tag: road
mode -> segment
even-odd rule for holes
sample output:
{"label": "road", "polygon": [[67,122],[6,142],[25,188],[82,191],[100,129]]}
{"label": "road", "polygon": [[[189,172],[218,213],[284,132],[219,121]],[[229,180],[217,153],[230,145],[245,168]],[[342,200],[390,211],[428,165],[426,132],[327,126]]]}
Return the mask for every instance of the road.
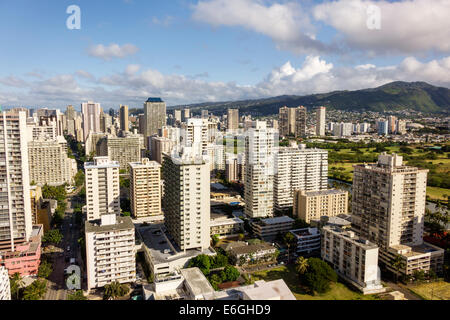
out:
{"label": "road", "polygon": [[[66,300],[69,293],[65,281],[64,269],[69,266],[70,258],[75,258],[78,265],[82,268],[80,247],[78,241],[81,233],[79,227],[75,222],[75,217],[73,214],[72,196],[67,199],[67,207],[61,229],[63,236],[63,240],[59,246],[63,251],[63,253],[52,253],[53,271],[48,280],[48,285],[45,300]],[[68,246],[70,246],[70,251],[67,251]]]}
{"label": "road", "polygon": [[384,281],[382,282],[385,287],[389,287],[394,291],[398,291],[404,294],[405,298],[409,300],[422,300],[422,299],[414,294],[406,288],[405,287],[405,286],[399,283],[397,284],[393,282],[389,281]]}

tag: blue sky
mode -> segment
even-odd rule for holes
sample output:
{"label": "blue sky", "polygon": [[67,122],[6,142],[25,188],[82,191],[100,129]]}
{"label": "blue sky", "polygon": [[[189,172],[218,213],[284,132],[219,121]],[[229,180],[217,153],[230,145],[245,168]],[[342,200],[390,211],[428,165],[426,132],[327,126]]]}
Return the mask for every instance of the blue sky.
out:
{"label": "blue sky", "polygon": [[[450,48],[448,16],[449,1],[439,0],[428,2],[421,0],[388,2],[357,0],[322,1],[216,0],[176,0],[172,1],[122,0],[71,1],[59,0],[17,0],[0,2],[0,39],[3,45],[0,54],[0,105],[33,105],[65,108],[68,103],[77,106],[85,99],[94,100],[107,107],[125,104],[141,106],[146,95],[161,96],[169,105],[209,101],[234,100],[288,94],[306,94],[341,89],[356,89],[376,86],[394,80],[420,80],[448,87],[450,66],[448,55]],[[363,23],[368,5],[374,5],[381,9],[381,30],[368,30]],[[81,8],[81,30],[66,29],[66,7],[75,4]],[[422,25],[412,24],[418,18],[423,19]],[[349,20],[348,12],[354,13]]]}

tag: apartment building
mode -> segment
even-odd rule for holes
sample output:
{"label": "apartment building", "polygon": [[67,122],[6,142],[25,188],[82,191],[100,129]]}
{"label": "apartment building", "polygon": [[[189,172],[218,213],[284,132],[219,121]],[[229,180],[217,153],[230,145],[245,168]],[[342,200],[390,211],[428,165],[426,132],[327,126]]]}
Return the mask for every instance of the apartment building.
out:
{"label": "apartment building", "polygon": [[298,137],[306,137],[306,133],[307,115],[307,110],[304,106],[300,106],[296,108],[295,109],[295,136]]}
{"label": "apartment building", "polygon": [[208,133],[208,120],[206,119],[191,118],[186,120],[188,122],[181,124],[181,144],[192,149],[195,155],[200,156],[208,154],[208,146],[209,142]]}
{"label": "apartment building", "polygon": [[280,147],[275,156],[274,164],[275,168],[273,190],[273,201],[275,210],[283,211],[293,207],[294,195],[294,190],[306,190],[306,191],[327,189],[328,173],[328,151],[321,149],[309,149],[304,145],[297,146],[296,143],[291,143],[291,147]]}
{"label": "apartment building", "polygon": [[11,300],[11,295],[10,286],[9,275],[7,269],[4,267],[0,266],[0,301]]}
{"label": "apartment building", "polygon": [[134,226],[130,217],[118,217],[114,214],[101,215],[100,219],[86,222],[85,227],[86,249],[87,279],[87,284],[88,290],[95,288],[103,287],[111,282],[128,283],[136,281],[136,268],[135,231]]}
{"label": "apartment building", "polygon": [[121,105],[120,108],[119,112],[120,118],[120,129],[123,131],[129,131],[129,123],[128,106],[124,105]]}
{"label": "apartment building", "polygon": [[295,108],[289,108],[285,106],[279,109],[279,134],[282,136],[294,135],[295,133]]}
{"label": "apartment building", "polygon": [[209,248],[210,244],[210,163],[203,157],[199,157],[191,150],[186,149],[182,153],[170,155],[164,154],[164,158],[162,166],[162,177],[164,181],[164,185],[163,206],[165,218],[165,225],[167,230],[181,250],[197,249],[202,250]]}
{"label": "apartment building", "polygon": [[325,132],[326,116],[326,107],[320,106],[322,107],[318,107],[316,111],[316,136],[322,137],[320,136],[325,136]]}
{"label": "apartment building", "polygon": [[217,235],[222,236],[234,235],[239,234],[244,232],[244,222],[240,219],[235,217],[231,218],[225,215],[219,214],[213,214],[212,212],[210,220],[210,232],[211,236]]}
{"label": "apartment building", "polygon": [[163,156],[161,156],[165,153],[171,154],[170,153],[175,144],[176,143],[172,140],[168,138],[164,137],[152,136],[151,139],[150,145],[151,145],[150,149],[151,159],[161,164],[162,164]]}
{"label": "apartment building", "polygon": [[274,169],[273,164],[275,156],[276,146],[278,142],[277,131],[267,127],[266,121],[255,121],[255,126],[247,131],[245,138],[245,161],[244,184],[244,194],[245,206],[244,213],[252,218],[261,217],[273,216],[273,201]]}
{"label": "apartment building", "polygon": [[227,129],[230,130],[237,130],[239,127],[239,110],[237,109],[228,109],[227,112]]}
{"label": "apartment building", "polygon": [[251,222],[251,226],[254,233],[257,237],[265,241],[271,241],[275,239],[278,235],[285,236],[283,235],[292,229],[294,223],[293,219],[287,216],[282,216],[278,217],[270,218],[265,219],[255,220]]}
{"label": "apartment building", "polygon": [[141,159],[141,153],[144,147],[141,135],[131,135],[124,137],[117,137],[109,135],[99,140],[97,144],[97,155],[105,157],[106,155],[112,161],[117,161],[120,165],[120,170],[129,170],[128,163],[133,162],[139,162]]}
{"label": "apartment building", "polygon": [[264,242],[256,244],[247,244],[244,242],[239,242],[230,247],[225,249],[225,250],[230,258],[232,263],[235,265],[244,266],[250,263],[250,262],[254,263],[269,262],[276,260],[275,256],[277,248],[268,243]]}
{"label": "apartment building", "polygon": [[320,248],[321,238],[319,230],[316,228],[303,228],[299,229],[295,229],[290,231],[294,236],[296,240],[296,245],[295,250],[298,256],[309,256],[316,255],[320,252]]}
{"label": "apartment building", "polygon": [[342,122],[340,123],[335,123],[333,126],[333,135],[337,137],[348,137],[352,135],[353,129],[353,124],[351,123],[346,123]]}
{"label": "apartment building", "polygon": [[321,216],[335,217],[341,214],[347,214],[348,204],[348,192],[340,189],[330,189],[326,190],[313,191],[297,190],[294,191],[293,211],[293,215],[303,220],[307,223],[309,223],[313,220],[320,220]]}
{"label": "apartment building", "polygon": [[133,162],[129,163],[130,169],[129,168],[130,176],[130,191],[131,213],[134,218],[138,218],[148,216],[161,215],[161,165],[157,162],[144,158],[139,162]]}
{"label": "apartment building", "polygon": [[58,136],[53,140],[34,140],[28,142],[28,158],[30,177],[30,181],[42,185],[46,184],[56,186],[73,183],[73,179],[77,172],[76,160],[68,157],[67,150],[67,142],[63,136]]}
{"label": "apartment building", "polygon": [[159,98],[150,98],[144,103],[143,134],[144,134],[146,147],[148,147],[148,137],[158,134],[158,129],[160,129],[166,125],[166,103]]}
{"label": "apartment building", "polygon": [[239,180],[239,173],[238,158],[233,153],[232,155],[227,153],[226,155],[225,172],[226,180],[230,182],[235,182]]}
{"label": "apartment building", "polygon": [[120,166],[117,161],[112,161],[107,157],[95,157],[93,162],[88,162],[84,164],[85,174],[86,196],[86,206],[87,220],[90,221],[100,219],[102,215],[108,215],[113,214],[120,215],[120,200],[119,177],[119,170]]}
{"label": "apartment building", "polygon": [[[428,170],[404,165],[402,157],[394,154],[381,153],[376,164],[364,164],[354,166],[354,173],[352,193],[352,223],[356,232],[362,237],[376,243],[380,248],[380,260],[389,269],[393,271],[392,264],[393,259],[398,255],[402,256],[405,262],[405,269],[400,272],[407,275],[413,270],[422,269],[426,271],[432,268],[438,273],[442,269],[443,255],[442,250],[423,242],[424,220],[426,197],[426,187]],[[413,267],[412,263],[423,256],[428,261],[418,264]]]}
{"label": "apartment building", "polygon": [[83,137],[83,141],[85,142],[90,132],[101,132],[100,123],[100,118],[101,108],[99,103],[88,102],[86,103],[82,103],[81,107],[82,113]]}
{"label": "apartment building", "polygon": [[337,273],[365,294],[370,294],[384,292],[380,279],[380,271],[378,267],[378,253],[379,249],[377,245],[359,237],[352,231],[330,226],[323,226],[322,231],[321,258],[331,264]]}

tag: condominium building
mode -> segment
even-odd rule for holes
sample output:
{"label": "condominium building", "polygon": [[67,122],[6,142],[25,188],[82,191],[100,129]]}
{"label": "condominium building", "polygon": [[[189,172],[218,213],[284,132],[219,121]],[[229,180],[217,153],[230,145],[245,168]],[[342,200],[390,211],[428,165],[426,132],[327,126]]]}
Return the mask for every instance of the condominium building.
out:
{"label": "condominium building", "polygon": [[131,214],[136,218],[148,216],[159,215],[161,214],[161,165],[157,162],[144,158],[139,162],[133,162],[129,163],[130,169],[130,190]]}
{"label": "condominium building", "polygon": [[166,125],[166,103],[159,98],[149,98],[144,104],[144,131],[143,129],[145,139],[145,143],[148,148],[148,142],[147,138],[154,135],[158,135],[158,129],[160,129]]}
{"label": "condominium building", "polygon": [[[416,269],[428,270],[433,267],[437,273],[442,269],[443,251],[423,242],[424,220],[426,197],[426,187],[428,170],[404,165],[402,157],[396,154],[390,155],[383,153],[378,158],[378,162],[374,164],[355,165],[352,192],[352,224],[360,236],[377,244],[380,248],[380,261],[386,264],[389,269],[396,255],[402,256],[406,263],[405,268],[401,273],[412,272],[413,266],[408,261],[414,261],[413,257],[420,257],[425,256],[428,261],[415,265]],[[431,263],[431,259],[438,263]]]}
{"label": "condominium building", "polygon": [[298,256],[308,256],[319,255],[320,251],[321,238],[319,230],[316,228],[303,228],[299,229],[295,229],[290,231],[294,236],[296,240],[295,245],[296,243],[295,250]]}
{"label": "condominium building", "polygon": [[208,119],[189,118],[191,119],[187,119],[186,123],[183,123],[181,127],[181,144],[187,147],[192,148],[193,152],[198,156],[207,155],[207,149],[209,140],[208,137]]}
{"label": "condominium building", "polygon": [[233,235],[239,234],[244,232],[244,221],[236,217],[232,218],[222,214],[211,214],[210,223],[210,232],[211,236],[216,235],[222,236]]}
{"label": "condominium building", "polygon": [[230,182],[235,182],[239,180],[239,178],[238,158],[233,153],[233,156],[228,156],[231,155],[227,153],[226,155],[225,172],[226,180]]}
{"label": "condominium building", "polygon": [[163,154],[166,153],[170,154],[175,144],[176,143],[172,140],[168,138],[164,137],[152,136],[150,141],[150,150],[151,160],[155,161],[161,164],[163,159]]}
{"label": "condominium building", "polygon": [[11,300],[11,295],[10,284],[9,275],[7,269],[4,267],[0,266],[0,301]]}
{"label": "condominium building", "polygon": [[340,123],[335,123],[333,127],[333,135],[337,137],[347,137],[352,135],[353,129],[353,124],[351,123],[346,123],[342,122]]}
{"label": "condominium building", "polygon": [[121,105],[120,108],[119,112],[120,116],[120,129],[123,131],[129,131],[129,119],[128,110],[128,106],[124,105]]}
{"label": "condominium building", "polygon": [[389,123],[387,120],[381,119],[376,121],[376,124],[378,135],[388,135],[389,131]]}
{"label": "condominium building", "polygon": [[289,108],[285,106],[279,109],[279,134],[282,136],[294,135],[295,133],[295,108]]}
{"label": "condominium building", "polygon": [[191,117],[190,113],[190,109],[188,108],[186,108],[182,110],[182,121],[185,122]]}
{"label": "condominium building", "polygon": [[119,178],[119,170],[120,166],[117,161],[112,161],[107,157],[95,157],[93,162],[88,162],[84,164],[85,172],[86,198],[86,206],[87,220],[90,221],[100,219],[102,215],[114,214],[119,215],[120,213],[120,201]]}
{"label": "condominium building", "polygon": [[300,190],[295,190],[294,193],[293,215],[303,220],[307,223],[309,223],[313,220],[320,220],[321,216],[335,217],[341,214],[347,214],[348,202],[348,192],[340,189],[331,189],[327,190],[312,191]]}
{"label": "condominium building", "polygon": [[54,185],[72,184],[77,170],[76,160],[68,157],[67,150],[67,143],[64,137],[58,135],[55,140],[33,140],[28,143],[28,158],[30,177],[30,181],[42,185],[46,184],[50,185]]}
{"label": "condominium building", "polygon": [[82,103],[81,107],[82,111],[83,123],[83,140],[86,141],[88,136],[90,132],[101,132],[100,123],[100,118],[101,108],[99,103],[89,102],[85,103]]}
{"label": "condominium building", "polygon": [[176,124],[177,122],[180,123],[182,122],[182,110],[174,110],[174,119]]}
{"label": "condominium building", "polygon": [[378,257],[379,249],[377,245],[359,237],[352,231],[330,226],[325,226],[322,228],[321,255],[322,259],[330,263],[338,274],[364,293],[369,294],[384,292],[380,279],[380,271],[378,267]]}
{"label": "condominium building", "polygon": [[128,163],[133,162],[139,162],[141,159],[141,151],[144,147],[141,135],[132,135],[124,137],[117,137],[109,135],[102,138],[97,144],[97,156],[108,156],[111,161],[115,161],[119,162],[120,166],[120,170],[128,170]]}
{"label": "condominium building", "polygon": [[300,106],[296,108],[295,109],[295,136],[298,137],[306,137],[306,130],[307,114],[307,110],[304,106]]}
{"label": "condominium building", "polygon": [[251,221],[251,225],[252,229],[255,235],[259,238],[266,241],[271,241],[277,238],[277,236],[282,236],[290,230],[292,229],[294,223],[293,219],[287,216],[281,216],[279,217],[269,218]]}
{"label": "condominium building", "polygon": [[393,116],[389,116],[388,119],[388,132],[389,134],[393,134],[397,132],[396,131],[397,117]]}
{"label": "condominium building", "polygon": [[239,127],[239,110],[237,109],[228,109],[227,113],[227,129],[230,130],[237,130]]}
{"label": "condominium building", "polygon": [[87,284],[88,290],[101,287],[116,281],[120,283],[130,283],[136,281],[136,261],[135,238],[135,232],[134,225],[130,217],[118,217],[114,214],[102,215],[100,219],[86,222],[85,228],[87,279]]}
{"label": "condominium building", "polygon": [[296,143],[291,143],[291,147],[280,147],[276,153],[274,163],[275,169],[273,191],[274,208],[279,211],[283,211],[293,207],[294,190],[303,190],[307,191],[327,189],[328,169],[328,154],[327,150],[319,149],[309,149],[303,144],[297,146]]}
{"label": "condominium building", "polygon": [[247,131],[245,138],[245,163],[244,186],[245,214],[253,218],[260,217],[267,217],[273,215],[273,194],[274,169],[273,165],[275,154],[275,143],[278,143],[277,131],[268,127],[265,121],[255,121],[255,126]]}
{"label": "condominium building", "polygon": [[403,120],[399,119],[398,121],[397,119],[397,124],[396,133],[399,134],[406,134],[407,130],[406,129],[406,120]]}
{"label": "condominium building", "polygon": [[326,107],[320,106],[322,107],[318,107],[316,111],[316,135],[319,136],[325,136],[325,132],[326,114]]}
{"label": "condominium building", "polygon": [[203,250],[209,248],[210,242],[210,165],[207,160],[203,157],[196,156],[194,152],[185,151],[181,153],[170,155],[164,154],[164,158],[162,166],[162,175],[164,182],[163,206],[165,218],[165,225],[169,233],[182,251],[193,249]]}

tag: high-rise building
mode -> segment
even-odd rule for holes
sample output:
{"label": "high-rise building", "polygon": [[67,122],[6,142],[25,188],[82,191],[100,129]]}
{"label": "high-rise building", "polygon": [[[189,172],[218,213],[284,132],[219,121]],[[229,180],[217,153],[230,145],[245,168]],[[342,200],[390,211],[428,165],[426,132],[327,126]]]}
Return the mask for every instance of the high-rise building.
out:
{"label": "high-rise building", "polygon": [[238,159],[236,155],[228,153],[226,153],[225,173],[226,179],[226,180],[230,182],[235,182],[239,180],[239,176]]}
{"label": "high-rise building", "polygon": [[296,108],[295,109],[295,136],[298,137],[306,137],[306,129],[307,115],[307,111],[305,107],[304,106],[300,106]]}
{"label": "high-rise building", "polygon": [[131,283],[136,281],[136,261],[135,238],[135,232],[134,225],[130,217],[118,217],[114,214],[106,214],[93,221],[87,221],[85,225],[87,280],[87,284],[88,290],[101,287],[116,281],[120,283]]}
{"label": "high-rise building", "polygon": [[120,129],[123,131],[129,131],[129,119],[128,110],[128,106],[124,105],[121,105],[120,108]]}
{"label": "high-rise building", "polygon": [[120,213],[120,201],[119,178],[119,172],[120,164],[116,161],[112,161],[107,157],[95,157],[93,162],[88,162],[84,164],[85,172],[86,194],[86,204],[87,220],[90,221],[100,219],[102,215],[114,214],[119,215]]}
{"label": "high-rise building", "polygon": [[180,123],[182,122],[182,110],[174,110],[174,121]]}
{"label": "high-rise building", "polygon": [[228,109],[227,114],[227,129],[230,130],[237,130],[239,127],[239,110],[237,109]]}
{"label": "high-rise building", "polygon": [[325,132],[326,114],[326,107],[320,106],[322,107],[318,107],[316,111],[316,135],[319,136],[325,136]]}
{"label": "high-rise building", "polygon": [[398,134],[406,134],[406,120],[403,120],[399,119],[398,121],[397,119],[397,123],[396,132]]}
{"label": "high-rise building", "polygon": [[201,156],[207,154],[208,140],[208,119],[189,118],[186,123],[183,123],[181,127],[182,131],[182,145],[192,148],[193,152],[197,155]]}
{"label": "high-rise building", "polygon": [[201,113],[201,118],[208,119],[209,117],[209,115],[208,110],[202,110]]}
{"label": "high-rise building", "polygon": [[162,127],[166,125],[166,106],[165,102],[160,99],[162,98],[149,98],[144,104],[144,134],[146,147],[148,147],[148,137],[158,134],[158,130],[162,128]]}
{"label": "high-rise building", "polygon": [[129,163],[130,169],[130,191],[131,213],[133,217],[138,218],[148,216],[161,215],[161,165],[157,162],[144,158],[139,162],[133,162]]}
{"label": "high-rise building", "polygon": [[280,147],[275,157],[274,166],[274,175],[273,194],[274,208],[279,211],[287,210],[293,206],[294,190],[303,190],[307,191],[327,189],[328,169],[328,154],[327,150],[319,149],[307,149],[305,145],[297,145],[294,143],[289,147]]}
{"label": "high-rise building", "polygon": [[347,214],[348,204],[348,192],[340,189],[330,189],[326,190],[312,191],[298,190],[294,190],[293,215],[309,224],[313,220],[320,220],[320,217],[324,216],[333,217],[342,214]]}
{"label": "high-rise building", "polygon": [[353,131],[353,124],[351,123],[346,123],[342,122],[340,123],[335,123],[333,127],[333,135],[337,137],[344,137],[351,136]]}
{"label": "high-rise building", "polygon": [[388,135],[389,131],[389,124],[387,120],[381,119],[377,121],[376,120],[376,124],[378,135]]}
{"label": "high-rise building", "polygon": [[186,147],[185,153],[175,153],[171,155],[165,154],[162,167],[162,175],[164,182],[163,206],[165,218],[165,226],[179,248],[184,251],[192,249],[198,249],[202,251],[209,248],[210,244],[210,164],[206,161],[205,157],[200,157],[188,152]]}
{"label": "high-rise building", "polygon": [[67,106],[65,116],[66,114],[66,120],[74,120],[77,114],[77,113],[72,105],[68,105],[70,106]]}
{"label": "high-rise building", "polygon": [[281,136],[294,135],[295,133],[295,113],[296,109],[294,108],[289,108],[285,106],[279,109],[279,133]]}
{"label": "high-rise building", "polygon": [[273,216],[273,194],[274,168],[273,164],[275,155],[276,143],[278,142],[277,131],[268,127],[266,122],[257,120],[254,127],[249,129],[245,138],[245,163],[244,186],[245,214],[253,218],[260,217]]}
{"label": "high-rise building", "polygon": [[0,188],[0,250],[8,250],[15,251],[16,247],[29,240],[32,232],[32,220],[30,196],[30,189],[27,142],[31,140],[27,133],[26,118],[26,113],[10,114],[6,112],[2,112],[0,119],[0,181],[2,181]]}
{"label": "high-rise building", "polygon": [[190,113],[190,109],[188,108],[186,108],[182,110],[182,120],[183,122],[187,122],[187,120],[191,117]]}
{"label": "high-rise building", "polygon": [[129,170],[128,163],[131,162],[139,162],[141,158],[141,150],[144,149],[143,142],[140,136],[136,135],[132,135],[124,137],[116,137],[109,135],[102,138],[96,143],[97,156],[108,156],[111,161],[115,161],[119,162],[121,170]]}
{"label": "high-rise building", "polygon": [[437,272],[442,271],[443,255],[443,250],[432,246],[423,242],[424,218],[426,199],[426,187],[428,170],[404,165],[402,157],[395,154],[391,155],[384,153],[379,156],[377,164],[367,164],[355,165],[352,192],[352,225],[360,236],[377,244],[380,248],[380,260],[390,266],[397,255],[402,255],[405,261],[405,269],[401,272],[411,274],[416,269],[433,269]]}
{"label": "high-rise building", "polygon": [[83,124],[83,138],[85,142],[90,132],[101,132],[100,123],[100,118],[101,108],[99,103],[88,102],[86,103],[82,103],[81,110],[82,108]]}
{"label": "high-rise building", "polygon": [[170,154],[175,144],[174,141],[168,138],[164,137],[153,136],[151,137],[150,150],[151,160],[158,162],[160,164],[162,164],[163,158],[163,153],[167,153]]}
{"label": "high-rise building", "polygon": [[393,134],[396,133],[396,127],[397,117],[393,116],[389,116],[388,119],[388,132],[389,134]]}
{"label": "high-rise building", "polygon": [[10,283],[9,276],[8,272],[6,268],[2,266],[0,266],[0,301],[11,300],[11,296]]}

